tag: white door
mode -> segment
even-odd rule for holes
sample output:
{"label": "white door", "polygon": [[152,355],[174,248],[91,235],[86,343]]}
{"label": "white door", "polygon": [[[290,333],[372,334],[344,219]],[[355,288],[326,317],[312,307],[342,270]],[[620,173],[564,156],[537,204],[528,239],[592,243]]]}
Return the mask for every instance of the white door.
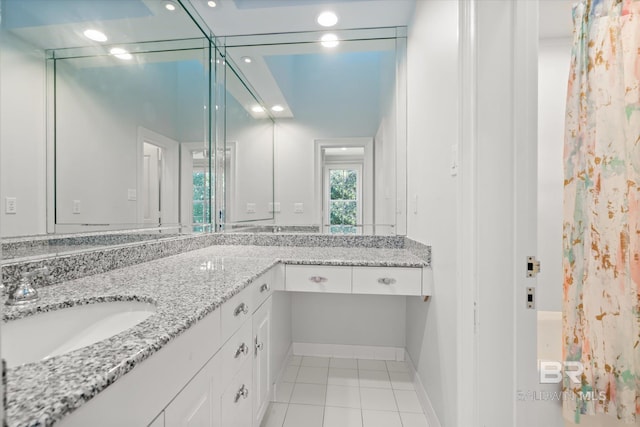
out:
{"label": "white door", "polygon": [[270,361],[271,327],[271,319],[272,299],[270,296],[253,315],[253,338],[254,354],[253,367],[254,371],[253,375],[254,387],[253,411],[254,417],[253,423],[254,427],[259,427],[260,422],[266,411],[269,404],[269,396],[271,388]]}
{"label": "white door", "polygon": [[143,219],[145,224],[161,224],[161,197],[162,165],[162,148],[145,141],[144,145],[143,166],[143,192],[142,196],[143,202]]}
{"label": "white door", "polygon": [[[472,322],[462,322],[463,331],[460,342],[461,368],[464,372],[458,383],[460,426],[538,427],[539,404],[534,393],[539,390],[538,377],[535,297],[536,277],[527,277],[527,256],[536,256],[537,181],[536,177],[537,139],[537,1],[476,0],[462,3],[462,14],[471,13],[470,36],[462,34],[464,59],[470,62],[462,65],[464,83],[471,77],[471,92],[463,90],[463,94],[470,93],[472,107],[470,125],[463,119],[464,131],[472,135],[462,139],[462,187],[467,196],[462,199],[461,215],[463,262],[461,299],[474,294],[475,311]],[[532,290],[533,308],[528,305],[527,290]],[[467,359],[468,351],[477,356]],[[462,320],[467,320],[463,311]]]}

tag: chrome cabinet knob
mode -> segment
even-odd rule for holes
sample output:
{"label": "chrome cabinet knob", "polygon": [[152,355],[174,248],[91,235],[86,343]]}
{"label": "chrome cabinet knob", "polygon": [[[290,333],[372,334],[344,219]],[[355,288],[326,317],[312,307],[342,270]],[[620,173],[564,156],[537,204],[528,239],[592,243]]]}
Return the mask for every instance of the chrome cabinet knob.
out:
{"label": "chrome cabinet knob", "polygon": [[261,284],[260,291],[261,293],[267,291],[271,290],[270,289],[270,286],[266,283],[262,285]]}
{"label": "chrome cabinet knob", "polygon": [[234,316],[238,316],[241,314],[248,314],[249,310],[248,306],[247,306],[244,302],[239,305],[238,305],[234,311]]}
{"label": "chrome cabinet knob", "polygon": [[377,281],[378,283],[386,285],[391,285],[396,283],[396,279],[390,278],[386,278],[379,278]]}
{"label": "chrome cabinet knob", "polygon": [[239,355],[247,355],[249,350],[249,347],[243,342],[237,349],[234,357],[237,358],[241,356]]}
{"label": "chrome cabinet knob", "polygon": [[329,280],[325,277],[321,276],[312,276],[308,279],[312,282],[318,284],[323,283],[328,281]]}
{"label": "chrome cabinet knob", "polygon": [[234,402],[237,403],[240,399],[241,398],[246,399],[248,396],[249,392],[245,385],[243,384],[236,394]]}

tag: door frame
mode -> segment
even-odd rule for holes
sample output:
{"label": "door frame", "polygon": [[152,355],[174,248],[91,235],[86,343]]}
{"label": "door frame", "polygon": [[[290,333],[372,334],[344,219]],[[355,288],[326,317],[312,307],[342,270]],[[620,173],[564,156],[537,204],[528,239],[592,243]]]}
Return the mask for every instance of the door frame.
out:
{"label": "door frame", "polygon": [[[536,255],[537,196],[537,84],[538,0],[459,0],[459,87],[459,134],[460,170],[458,184],[458,257],[460,267],[457,276],[458,309],[457,374],[457,426],[514,425],[521,427],[538,427],[535,401],[518,401],[518,391],[533,391],[537,385],[536,310],[526,310],[526,287],[536,287],[536,279],[526,277],[526,255]],[[500,109],[500,115],[485,111],[488,104]],[[496,184],[507,191],[496,191]],[[501,31],[510,32],[506,38]]]}
{"label": "door frame", "polygon": [[325,214],[323,202],[323,194],[324,184],[323,179],[324,161],[323,148],[351,147],[364,147],[364,160],[362,174],[362,196],[363,200],[362,207],[362,220],[364,224],[368,224],[368,228],[363,226],[363,234],[371,234],[372,226],[375,222],[374,208],[374,162],[373,158],[374,139],[371,137],[355,137],[351,138],[342,138],[320,139],[314,140],[314,165],[315,199],[315,223],[323,228]]}
{"label": "door frame", "polygon": [[138,167],[137,176],[137,220],[138,224],[144,224],[143,213],[143,199],[139,196],[142,195],[144,146],[145,142],[155,145],[163,149],[163,156],[164,156],[162,176],[161,201],[163,209],[161,211],[162,225],[175,225],[179,224],[179,185],[180,173],[179,168],[180,164],[179,157],[179,142],[144,127],[138,125],[137,140],[137,163]]}

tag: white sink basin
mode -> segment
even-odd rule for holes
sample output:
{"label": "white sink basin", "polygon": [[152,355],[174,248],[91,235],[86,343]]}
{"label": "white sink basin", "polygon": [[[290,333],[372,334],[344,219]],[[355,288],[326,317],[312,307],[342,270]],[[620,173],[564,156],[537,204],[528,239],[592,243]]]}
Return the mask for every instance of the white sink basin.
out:
{"label": "white sink basin", "polygon": [[108,338],[132,327],[143,321],[156,312],[156,306],[149,303],[133,301],[97,303],[70,307],[34,315],[11,321],[2,324],[2,332],[0,336],[0,348],[9,368],[27,363],[39,361],[55,356],[64,354]]}

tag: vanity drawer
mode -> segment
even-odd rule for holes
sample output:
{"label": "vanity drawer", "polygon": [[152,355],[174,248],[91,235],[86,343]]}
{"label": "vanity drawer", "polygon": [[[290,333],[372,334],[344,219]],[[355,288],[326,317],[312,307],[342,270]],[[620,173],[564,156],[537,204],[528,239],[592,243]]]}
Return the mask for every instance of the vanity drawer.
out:
{"label": "vanity drawer", "polygon": [[316,292],[345,293],[351,293],[351,277],[352,271],[351,267],[333,266],[303,265],[287,265],[285,275],[285,287],[287,291]]}
{"label": "vanity drawer", "polygon": [[221,426],[226,427],[251,427],[252,423],[252,402],[253,398],[252,381],[252,364],[247,362],[232,380],[224,392],[221,397]]}
{"label": "vanity drawer", "polygon": [[253,312],[258,309],[263,302],[273,293],[273,286],[274,288],[273,278],[274,276],[272,268],[254,281],[251,286],[252,296],[252,306],[251,308]]}
{"label": "vanity drawer", "polygon": [[376,267],[353,267],[353,294],[360,294],[404,295],[421,295],[422,281],[422,268]]}
{"label": "vanity drawer", "polygon": [[221,362],[222,368],[221,383],[224,388],[230,382],[246,361],[251,359],[253,349],[252,344],[252,322],[245,322],[243,326],[227,341],[221,351]]}
{"label": "vanity drawer", "polygon": [[252,307],[252,294],[249,286],[222,305],[221,310],[221,329],[222,343],[225,343],[243,324],[247,319],[251,318],[252,311],[255,307]]}

